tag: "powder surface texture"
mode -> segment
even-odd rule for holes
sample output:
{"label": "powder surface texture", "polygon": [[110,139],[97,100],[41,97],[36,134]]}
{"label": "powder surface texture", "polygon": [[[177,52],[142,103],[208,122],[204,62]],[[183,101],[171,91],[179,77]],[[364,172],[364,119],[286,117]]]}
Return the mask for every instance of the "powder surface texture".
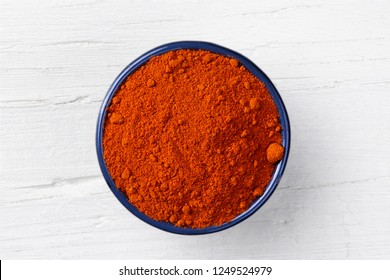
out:
{"label": "powder surface texture", "polygon": [[155,57],[131,74],[116,93],[107,111],[103,137],[103,146],[105,163],[116,185],[139,210],[155,220],[168,222],[180,227],[201,228],[220,225],[233,219],[248,208],[255,199],[262,195],[272,175],[275,165],[281,158],[284,150],[281,144],[281,127],[276,107],[264,84],[255,77],[236,60],[203,50],[180,50],[169,52]]}

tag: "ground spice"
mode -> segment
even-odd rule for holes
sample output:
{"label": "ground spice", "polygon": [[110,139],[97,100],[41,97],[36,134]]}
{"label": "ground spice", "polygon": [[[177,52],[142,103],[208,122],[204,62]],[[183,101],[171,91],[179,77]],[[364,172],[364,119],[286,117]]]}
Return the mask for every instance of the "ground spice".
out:
{"label": "ground spice", "polygon": [[227,222],[246,210],[255,199],[262,194],[273,173],[275,163],[282,158],[284,150],[281,144],[281,128],[276,107],[266,87],[236,60],[203,50],[177,50],[154,57],[130,76],[120,87],[107,110],[103,139],[104,158],[108,169],[116,185],[139,210],[155,220],[169,222],[180,227],[202,228]]}

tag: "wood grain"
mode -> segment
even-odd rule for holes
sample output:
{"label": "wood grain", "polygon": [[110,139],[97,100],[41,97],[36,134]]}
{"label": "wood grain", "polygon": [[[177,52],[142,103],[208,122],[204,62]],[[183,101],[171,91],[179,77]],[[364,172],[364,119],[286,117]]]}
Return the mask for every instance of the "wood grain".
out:
{"label": "wood grain", "polygon": [[[386,1],[223,1],[72,1],[7,1],[1,1],[0,42],[0,257],[8,259],[73,259],[77,258],[106,259],[144,258],[149,259],[246,259],[390,259],[390,42],[390,3]],[[101,101],[112,81],[125,66],[142,53],[158,45],[176,40],[200,40],[214,42],[241,52],[263,69],[275,83],[287,107],[292,127],[292,146],[287,170],[276,192],[262,209],[242,224],[223,232],[205,236],[182,236],[166,233],[150,227],[127,212],[110,192],[101,175],[97,162],[94,143],[96,120]]]}

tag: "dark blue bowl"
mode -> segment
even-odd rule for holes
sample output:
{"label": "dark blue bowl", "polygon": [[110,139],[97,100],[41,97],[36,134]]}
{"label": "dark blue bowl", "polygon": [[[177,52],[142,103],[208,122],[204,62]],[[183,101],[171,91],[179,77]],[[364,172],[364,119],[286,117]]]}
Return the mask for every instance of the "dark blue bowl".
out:
{"label": "dark blue bowl", "polygon": [[[287,162],[290,145],[290,128],[288,116],[285,107],[279,94],[275,87],[265,73],[261,70],[252,62],[241,54],[221,46],[212,43],[195,41],[180,41],[166,44],[153,49],[147,52],[128,65],[119,75],[114,81],[107,93],[100,110],[98,118],[96,140],[97,155],[102,173],[111,190],[120,202],[131,212],[136,216],[145,222],[153,226],[166,231],[179,234],[193,235],[211,233],[223,230],[233,226],[241,222],[256,212],[270,197],[276,188],[282,176]],[[166,222],[155,221],[141,212],[127,200],[126,196],[120,191],[116,187],[109,173],[103,158],[103,148],[102,144],[103,128],[106,115],[106,109],[109,105],[115,93],[125,79],[141,66],[145,64],[152,56],[160,55],[169,51],[179,49],[200,49],[210,51],[222,55],[235,58],[243,65],[254,75],[263,82],[270,93],[276,105],[280,115],[280,121],[282,128],[282,143],[285,149],[283,159],[277,164],[272,177],[265,190],[264,194],[260,197],[251,205],[249,209],[232,220],[219,226],[215,226],[197,229],[178,227]]]}

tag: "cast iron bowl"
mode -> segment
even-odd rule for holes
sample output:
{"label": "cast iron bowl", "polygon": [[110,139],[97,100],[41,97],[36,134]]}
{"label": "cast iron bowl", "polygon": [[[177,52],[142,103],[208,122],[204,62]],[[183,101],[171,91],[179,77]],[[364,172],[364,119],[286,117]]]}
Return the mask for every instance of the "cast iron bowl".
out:
{"label": "cast iron bowl", "polygon": [[[221,46],[212,43],[196,41],[181,41],[166,44],[155,48],[147,52],[128,65],[119,75],[114,81],[108,91],[103,101],[98,117],[96,139],[96,144],[98,159],[102,173],[112,192],[122,204],[125,207],[136,216],[147,223],[162,230],[178,234],[193,235],[211,233],[223,230],[231,227],[241,222],[249,217],[253,214],[267,201],[274,191],[280,181],[286,165],[288,157],[290,145],[290,128],[288,116],[282,100],[277,90],[265,73],[246,57],[236,52]],[[110,104],[112,98],[117,90],[125,79],[140,67],[146,63],[152,56],[160,55],[169,51],[180,49],[200,49],[210,51],[222,55],[235,58],[251,72],[255,76],[265,84],[272,97],[280,115],[280,121],[282,128],[282,144],[285,150],[283,158],[276,166],[271,179],[267,186],[263,195],[254,201],[248,210],[239,215],[232,220],[219,226],[213,226],[205,228],[187,228],[174,226],[173,224],[154,220],[138,210],[135,206],[130,203],[122,192],[117,189],[109,173],[103,157],[103,148],[102,143],[104,122],[106,117],[106,109]]]}

